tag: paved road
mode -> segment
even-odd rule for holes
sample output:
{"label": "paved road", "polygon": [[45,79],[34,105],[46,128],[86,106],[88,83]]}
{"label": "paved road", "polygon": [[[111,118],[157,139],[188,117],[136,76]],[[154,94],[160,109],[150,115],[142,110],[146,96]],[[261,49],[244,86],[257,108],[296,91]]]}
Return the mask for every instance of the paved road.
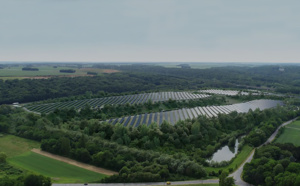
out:
{"label": "paved road", "polygon": [[[280,128],[289,124],[297,119],[298,118],[294,118],[294,119],[288,121],[279,126],[276,130],[268,139],[263,145],[265,145],[271,143],[275,138]],[[260,148],[262,146],[261,144]]]}
{"label": "paved road", "polygon": [[[253,157],[255,150],[253,150],[250,155],[244,163],[233,173],[229,175],[229,177],[233,177],[235,180],[235,184],[241,186],[247,186],[252,185],[242,180],[241,175],[243,171],[243,166],[244,168],[245,163],[250,162],[253,158]],[[289,124],[297,119],[298,118],[294,118],[294,119],[288,121],[280,125],[273,134],[269,137],[265,143],[258,147],[259,148],[264,145],[271,143],[275,138],[280,128],[284,126]]]}
{"label": "paved road", "polygon": [[[249,186],[252,185],[242,180],[241,176],[245,163],[250,162],[253,158],[253,157],[255,150],[253,150],[246,160],[244,162],[236,171],[229,175],[229,177],[233,177],[235,180],[235,184],[241,186]],[[99,184],[89,184],[87,185],[98,186],[139,186],[162,185],[166,185],[166,182],[150,182],[146,183],[113,183],[107,184],[109,183]],[[172,182],[172,185],[194,184],[220,183],[218,179],[210,179],[208,180],[202,180],[184,181],[180,181]],[[280,128],[284,126],[289,124],[297,119],[298,118],[294,118],[294,119],[288,121],[279,126],[276,130],[268,139],[265,143],[258,147],[259,148],[264,145],[271,143],[275,138]],[[83,184],[51,184],[54,186],[81,186],[85,184]]]}
{"label": "paved road", "polygon": [[[89,184],[87,185],[96,186],[149,186],[166,185],[166,182],[149,182],[147,183],[112,183],[94,184]],[[217,179],[211,179],[207,180],[201,180],[183,181],[173,181],[172,180],[171,185],[176,185],[193,184],[206,184],[219,183],[219,180]],[[52,184],[52,186],[82,186],[85,184]]]}

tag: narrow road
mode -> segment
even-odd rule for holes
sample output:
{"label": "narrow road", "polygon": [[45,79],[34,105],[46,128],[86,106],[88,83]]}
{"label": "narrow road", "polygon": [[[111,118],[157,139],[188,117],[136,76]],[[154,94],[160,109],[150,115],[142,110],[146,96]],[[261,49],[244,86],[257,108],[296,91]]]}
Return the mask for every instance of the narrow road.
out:
{"label": "narrow road", "polygon": [[[252,185],[248,183],[244,181],[243,181],[241,177],[245,163],[250,162],[253,158],[253,157],[255,150],[253,150],[248,157],[236,171],[229,175],[229,177],[233,177],[235,180],[235,184],[239,186],[250,186]],[[89,184],[87,185],[98,186],[147,186],[162,185],[166,185],[166,182],[150,182],[146,183],[113,183],[93,184]],[[207,180],[202,180],[182,181],[171,181],[172,185],[197,184],[206,184],[219,183],[219,179],[209,179]],[[271,143],[275,138],[280,128],[289,124],[297,119],[298,118],[294,118],[294,119],[288,121],[280,125],[276,130],[268,139],[265,143],[258,147],[259,148],[264,145]],[[84,184],[82,184],[51,184],[54,186],[80,186]]]}
{"label": "narrow road", "polygon": [[[145,183],[106,183],[96,184],[90,183],[87,185],[98,186],[151,186],[166,185],[166,182],[147,182]],[[219,183],[219,180],[217,179],[211,179],[207,180],[201,180],[183,181],[173,181],[172,180],[171,185],[181,185],[204,184],[208,184]],[[52,184],[52,186],[81,186],[84,184]]]}
{"label": "narrow road", "polygon": [[[253,150],[249,156],[245,161],[236,171],[229,175],[229,177],[233,177],[235,180],[235,184],[241,186],[247,186],[252,185],[242,180],[241,176],[243,171],[243,166],[244,168],[245,163],[250,162],[253,158],[253,157],[255,150]],[[275,138],[280,128],[289,124],[297,119],[298,118],[294,118],[294,119],[288,121],[280,125],[276,130],[267,140],[267,141],[260,146],[257,148],[259,148],[264,145],[271,143]]]}

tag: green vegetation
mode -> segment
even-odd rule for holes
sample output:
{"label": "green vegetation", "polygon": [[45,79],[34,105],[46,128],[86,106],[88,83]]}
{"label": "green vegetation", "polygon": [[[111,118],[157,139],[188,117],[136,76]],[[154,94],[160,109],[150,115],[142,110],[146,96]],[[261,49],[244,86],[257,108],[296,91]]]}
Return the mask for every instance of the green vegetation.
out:
{"label": "green vegetation", "polygon": [[[226,178],[227,172],[231,172],[241,164],[255,147],[260,146],[276,129],[282,122],[300,115],[300,111],[296,109],[295,105],[300,105],[299,98],[293,95],[299,95],[300,66],[286,66],[284,71],[279,71],[279,66],[237,67],[239,66],[213,67],[205,69],[185,68],[166,68],[154,65],[128,64],[96,64],[88,66],[79,64],[31,65],[30,68],[38,68],[39,71],[22,71],[23,65],[1,65],[1,76],[8,80],[0,81],[0,104],[10,104],[14,102],[26,103],[36,101],[53,102],[62,102],[77,99],[102,97],[149,92],[166,91],[183,91],[187,90],[196,92],[200,89],[210,88],[223,89],[267,89],[275,93],[287,93],[293,97],[274,96],[274,98],[285,100],[286,106],[261,111],[257,109],[244,113],[231,112],[230,114],[209,118],[203,117],[193,118],[194,113],[184,113],[191,118],[172,125],[165,121],[160,126],[156,123],[141,125],[135,128],[118,124],[114,125],[98,121],[114,117],[121,117],[125,115],[135,115],[153,111],[160,111],[177,108],[213,105],[220,105],[254,99],[254,95],[233,97],[215,96],[204,101],[175,102],[171,100],[159,104],[121,105],[106,105],[98,110],[92,110],[88,105],[79,109],[64,109],[45,114],[38,115],[26,112],[20,108],[16,108],[0,105],[0,132],[5,134],[0,139],[0,146],[6,154],[0,153],[1,173],[0,186],[5,182],[16,183],[22,186],[35,180],[48,184],[49,179],[35,175],[27,175],[33,172],[56,178],[55,182],[82,182],[86,181],[117,182],[150,182],[154,181],[203,179],[211,177],[220,177],[221,184],[233,184],[231,179]],[[254,161],[245,167],[244,179],[254,184],[267,185],[299,185],[299,147],[288,145],[277,144],[267,146],[257,150],[255,154]],[[86,163],[118,171],[118,175],[107,177],[94,173],[89,173],[42,156],[29,151],[33,147],[40,146],[41,149]],[[237,137],[245,135],[239,147],[240,152],[231,162],[210,163],[205,160],[226,143],[232,147]],[[98,76],[86,76],[88,74],[104,73],[106,68],[111,70],[105,72],[123,72]],[[10,77],[29,78],[34,76],[47,76],[36,79],[9,80]],[[59,73],[63,69],[70,69],[77,72],[70,74]],[[16,135],[36,142],[29,141],[11,136],[7,134]],[[299,125],[294,124],[286,127],[295,128],[300,129]],[[48,76],[67,76],[62,78],[52,78]],[[293,133],[288,131],[286,135],[292,136]],[[159,114],[151,115],[154,119]],[[161,122],[166,116],[161,115]],[[292,143],[298,138],[291,138]],[[273,98],[271,95],[264,98]],[[74,76],[82,77],[69,78]]]}
{"label": "green vegetation", "polygon": [[77,71],[73,69],[62,69],[58,72],[65,73],[75,73]]}
{"label": "green vegetation", "polygon": [[0,151],[5,153],[9,158],[12,157],[17,156],[29,151],[33,148],[38,148],[40,147],[40,143],[36,141],[26,139],[11,135],[5,135],[1,137],[0,138]]}
{"label": "green vegetation", "polygon": [[300,165],[299,161],[300,157],[300,148],[296,147],[292,144],[270,144],[260,148],[255,151],[254,158],[250,163],[246,163],[244,167],[243,179],[249,183],[256,185],[274,185],[295,186],[300,185]]}
{"label": "green vegetation", "polygon": [[[119,171],[119,175],[104,178],[101,182],[132,182],[197,179],[209,176],[219,176],[223,171],[213,172],[207,172],[203,166],[210,166],[206,160],[212,154],[223,145],[250,131],[251,138],[245,137],[244,143],[252,144],[251,139],[259,138],[263,141],[268,134],[274,131],[279,124],[283,121],[293,117],[298,113],[283,107],[279,107],[262,111],[257,110],[246,113],[241,113],[233,112],[229,114],[211,118],[199,117],[192,120],[180,121],[173,126],[166,122],[163,122],[160,127],[154,123],[149,126],[143,125],[136,128],[129,127],[125,127],[119,124],[113,125],[94,119],[83,119],[79,117],[75,117],[62,121],[61,116],[54,113],[47,115],[36,115],[32,113],[28,113],[18,108],[13,109],[8,106],[0,106],[0,128],[19,136],[35,140],[40,141],[42,150],[69,157],[76,160],[102,167],[114,170]],[[224,170],[232,171],[252,149],[246,145],[244,151],[235,159],[233,164],[228,163],[222,165],[230,165]],[[82,110],[78,114],[88,115],[90,113]],[[260,129],[260,133],[255,133],[256,129]]]}
{"label": "green vegetation", "polygon": [[7,160],[9,164],[1,165],[2,166],[1,170],[6,170],[5,174],[0,175],[0,177],[13,173],[14,177],[20,175],[29,173],[28,171],[33,173],[40,174],[51,177],[53,180],[53,182],[62,183],[78,183],[99,181],[102,178],[106,176],[90,171],[62,162],[52,159],[29,151],[33,148],[39,148],[41,143],[11,135],[5,135],[0,138],[0,146],[1,152],[3,152],[8,156]]}
{"label": "green vegetation", "polygon": [[55,76],[67,76],[71,74],[68,72],[59,72],[67,68],[71,70],[76,72],[72,73],[72,75],[79,76],[83,76],[87,74],[87,72],[91,72],[90,76],[91,75],[96,75],[104,73],[118,72],[104,69],[91,68],[90,69],[91,65],[85,65],[83,68],[81,64],[76,66],[75,65],[71,66],[65,65],[59,65],[57,66],[49,64],[48,65],[44,64],[35,64],[30,66],[33,66],[31,67],[27,67],[27,65],[8,65],[1,68],[0,69],[0,79],[4,80],[15,79],[20,79],[32,77]]}
{"label": "green vegetation", "polygon": [[[188,69],[166,68],[157,66],[137,65],[94,65],[94,69],[101,71],[105,69],[109,69],[113,71],[122,71],[122,73],[105,74],[100,77],[97,76],[93,77],[62,78],[44,79],[36,79],[34,84],[29,79],[17,80],[12,80],[0,81],[0,86],[2,90],[0,93],[0,103],[26,102],[39,101],[49,99],[82,95],[89,91],[93,94],[98,94],[99,91],[103,91],[106,93],[130,93],[146,91],[185,90],[197,90],[201,88],[213,87],[220,88],[233,88],[246,89],[256,87],[261,88],[265,87],[283,93],[291,93],[298,94],[300,90],[296,85],[300,82],[295,81],[300,78],[298,73],[300,67],[296,66],[286,68],[284,74],[278,71],[279,66],[247,67],[225,67],[205,69]],[[49,75],[59,73],[59,70],[67,67],[59,67],[55,68],[48,66]],[[46,74],[40,66],[38,72],[28,72],[17,70],[17,73],[41,73],[34,76],[45,76]],[[81,73],[85,76],[88,71],[93,71],[88,68],[84,71],[80,71],[73,67],[77,72],[73,74]],[[2,76],[9,76],[6,68],[1,69]],[[30,74],[20,74],[16,76],[30,76]],[[13,68],[21,68],[19,67],[10,67]],[[281,73],[281,76],[277,75]]]}
{"label": "green vegetation", "polygon": [[8,159],[8,162],[17,167],[20,167],[27,170],[50,177],[52,178],[53,182],[62,183],[75,183],[94,182],[100,180],[106,176],[90,171],[62,162],[37,154],[33,152],[28,152],[21,155],[12,157]]}
{"label": "green vegetation", "polygon": [[292,143],[296,146],[300,146],[300,121],[298,120],[284,127],[282,134],[277,138],[276,137],[275,143]]}
{"label": "green vegetation", "polygon": [[90,171],[62,162],[31,152],[29,151],[33,148],[39,148],[40,144],[39,142],[26,139],[11,135],[5,135],[0,138],[0,146],[1,152],[3,152],[8,156],[7,160],[9,164],[0,165],[2,171],[6,171],[0,175],[0,177],[4,177],[5,175],[9,175],[14,177],[22,175],[31,172],[51,177],[53,180],[53,182],[64,183],[74,183],[93,182],[97,181],[106,176]]}
{"label": "green vegetation", "polygon": [[[7,67],[3,69],[1,69],[1,76],[4,77],[24,77],[43,76],[50,76],[61,75],[63,74],[58,71],[65,68],[65,67],[52,68],[54,67],[52,66],[38,66],[39,71],[22,71],[22,68],[25,68],[21,65],[19,66]],[[76,69],[78,68],[73,68]],[[68,74],[67,72],[66,75]]]}
{"label": "green vegetation", "polygon": [[22,71],[39,71],[39,69],[37,68],[28,67],[24,67],[23,66]]}

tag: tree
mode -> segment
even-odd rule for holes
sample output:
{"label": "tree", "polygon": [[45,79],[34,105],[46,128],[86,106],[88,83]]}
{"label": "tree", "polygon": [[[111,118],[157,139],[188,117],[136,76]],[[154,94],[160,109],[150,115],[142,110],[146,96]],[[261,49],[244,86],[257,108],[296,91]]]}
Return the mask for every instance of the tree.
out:
{"label": "tree", "polygon": [[70,140],[68,138],[64,137],[63,137],[59,139],[60,143],[60,154],[68,156],[70,152],[71,147],[70,144]]}
{"label": "tree", "polygon": [[7,155],[5,153],[1,152],[0,153],[0,163],[5,163],[6,161]]}
{"label": "tree", "polygon": [[280,163],[276,165],[273,169],[274,174],[276,175],[280,173],[284,172],[284,168],[283,167]]}
{"label": "tree", "polygon": [[49,177],[45,177],[41,175],[37,175],[31,174],[32,175],[28,175],[25,179],[24,182],[24,186],[51,186],[51,179]]}
{"label": "tree", "polygon": [[235,181],[233,177],[227,177],[225,180],[224,186],[233,186],[235,183]]}
{"label": "tree", "polygon": [[228,172],[224,171],[222,171],[221,175],[219,177],[219,185],[222,186],[232,186],[234,185],[234,181],[233,177],[226,177],[228,176]]}

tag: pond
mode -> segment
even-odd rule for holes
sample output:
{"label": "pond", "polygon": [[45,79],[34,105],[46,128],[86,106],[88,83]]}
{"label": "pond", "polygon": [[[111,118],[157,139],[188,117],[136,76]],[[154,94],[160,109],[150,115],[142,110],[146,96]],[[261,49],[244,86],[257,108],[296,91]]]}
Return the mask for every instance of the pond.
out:
{"label": "pond", "polygon": [[212,157],[208,159],[208,162],[214,161],[215,162],[230,161],[238,152],[238,147],[240,140],[245,136],[242,136],[237,139],[236,140],[235,145],[234,147],[230,147],[227,145],[226,145],[222,147],[217,151],[214,153]]}

